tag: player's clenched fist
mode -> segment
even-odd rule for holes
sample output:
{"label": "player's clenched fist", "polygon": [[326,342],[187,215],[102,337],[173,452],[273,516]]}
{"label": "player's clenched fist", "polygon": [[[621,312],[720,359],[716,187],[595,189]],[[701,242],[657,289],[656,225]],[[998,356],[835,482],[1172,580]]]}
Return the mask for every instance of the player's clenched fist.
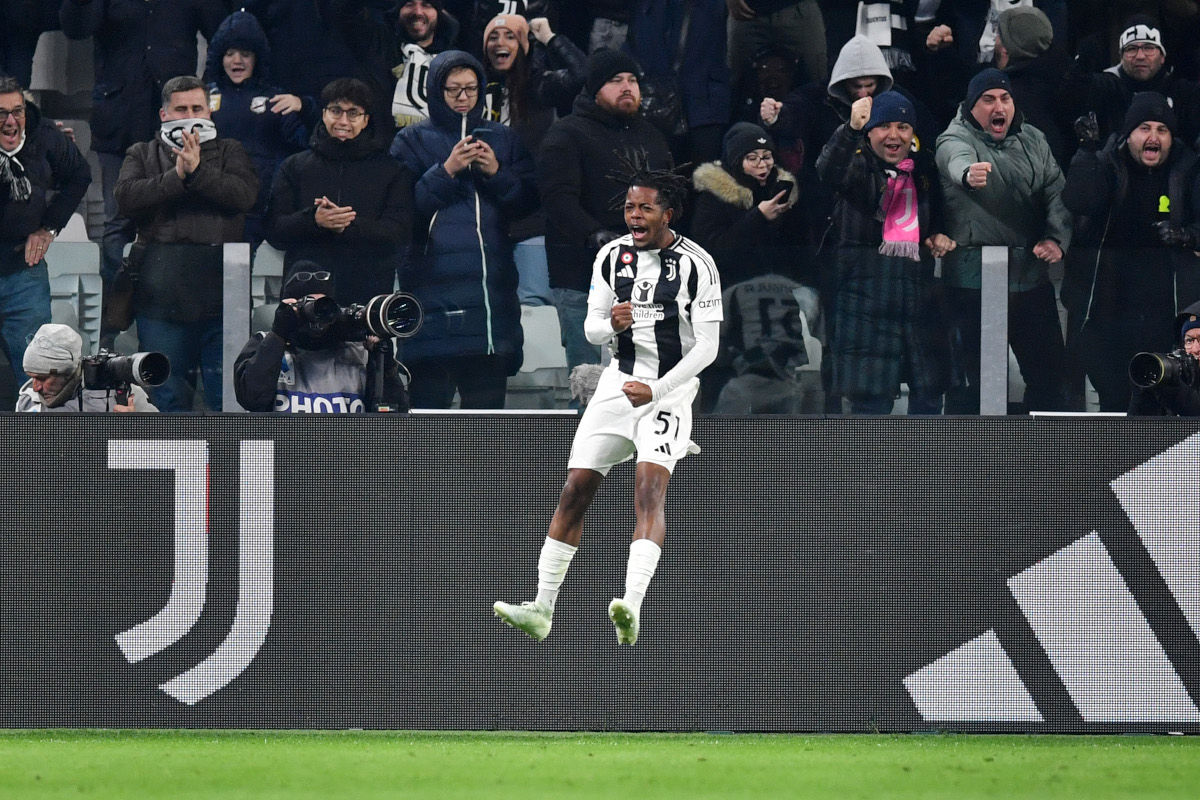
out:
{"label": "player's clenched fist", "polygon": [[614,331],[619,333],[627,329],[632,325],[633,319],[631,302],[627,301],[614,305],[611,310],[610,319]]}
{"label": "player's clenched fist", "polygon": [[969,166],[966,172],[965,179],[967,186],[973,189],[979,189],[986,186],[988,174],[992,171],[992,164],[989,162],[977,162]]}
{"label": "player's clenched fist", "polygon": [[849,121],[849,125],[853,130],[860,131],[864,128],[869,120],[871,114],[873,99],[870,95],[857,100],[852,104]]}

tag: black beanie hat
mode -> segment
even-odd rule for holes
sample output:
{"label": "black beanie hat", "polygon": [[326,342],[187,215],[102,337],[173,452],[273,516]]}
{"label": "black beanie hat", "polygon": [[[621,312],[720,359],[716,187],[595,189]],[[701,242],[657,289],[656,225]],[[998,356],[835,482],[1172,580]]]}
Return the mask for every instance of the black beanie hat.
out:
{"label": "black beanie hat", "polygon": [[722,147],[722,162],[726,169],[736,175],[741,173],[741,163],[745,156],[754,150],[765,149],[774,152],[775,147],[772,139],[766,131],[757,125],[747,122],[738,122],[731,127],[724,137]]}
{"label": "black beanie hat", "polygon": [[1130,134],[1144,122],[1151,121],[1162,123],[1175,135],[1177,130],[1177,119],[1166,98],[1158,92],[1139,92],[1134,94],[1128,111],[1125,117],[1123,129],[1123,137],[1128,138]]}
{"label": "black beanie hat", "polygon": [[1007,74],[995,68],[989,68],[983,70],[974,76],[968,86],[967,96],[963,107],[966,112],[970,112],[983,94],[989,90],[1002,89],[1007,92],[1011,93],[1011,84]]}
{"label": "black beanie hat", "polygon": [[[281,292],[281,299],[298,299],[311,294],[323,294],[330,297],[334,296],[334,280],[331,272],[315,262],[304,260],[293,263]],[[317,278],[318,273],[327,276],[323,279]],[[305,275],[304,280],[299,277]]]}
{"label": "black beanie hat", "polygon": [[604,84],[616,75],[623,72],[629,72],[641,79],[642,71],[637,61],[630,55],[622,51],[604,48],[597,50],[590,55],[588,62],[585,89],[587,96],[594,98]]}

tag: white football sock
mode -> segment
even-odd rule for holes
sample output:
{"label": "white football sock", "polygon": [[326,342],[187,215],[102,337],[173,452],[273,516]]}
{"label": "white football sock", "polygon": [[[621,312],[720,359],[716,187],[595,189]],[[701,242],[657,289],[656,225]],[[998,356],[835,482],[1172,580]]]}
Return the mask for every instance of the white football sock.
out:
{"label": "white football sock", "polygon": [[637,539],[631,543],[627,569],[625,594],[623,599],[639,611],[650,581],[655,572],[661,553],[660,546],[648,539]]}
{"label": "white football sock", "polygon": [[536,600],[553,611],[560,587],[568,570],[572,558],[578,547],[547,537],[541,550],[538,563],[538,590]]}

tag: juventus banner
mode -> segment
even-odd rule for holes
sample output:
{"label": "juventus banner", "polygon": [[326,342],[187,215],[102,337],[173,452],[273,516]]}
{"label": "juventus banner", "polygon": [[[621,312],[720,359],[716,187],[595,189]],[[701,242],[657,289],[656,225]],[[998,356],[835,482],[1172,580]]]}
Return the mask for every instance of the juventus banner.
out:
{"label": "juventus banner", "polygon": [[601,488],[561,594],[551,635],[538,644],[494,619],[491,603],[533,598],[538,553],[563,477],[575,418],[498,415],[330,418],[6,415],[0,489],[7,502],[0,554],[0,726],[807,731],[1200,731],[1200,425],[1184,420],[699,418],[692,434],[704,451],[681,461],[670,484],[666,549],[646,599],[637,646],[618,646],[605,609],[622,592],[633,513],[633,466],[616,467]]}

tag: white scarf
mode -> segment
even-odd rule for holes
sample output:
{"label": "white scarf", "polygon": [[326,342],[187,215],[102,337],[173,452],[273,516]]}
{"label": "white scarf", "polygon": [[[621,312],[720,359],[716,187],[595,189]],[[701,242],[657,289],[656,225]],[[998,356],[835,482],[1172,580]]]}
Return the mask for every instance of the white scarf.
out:
{"label": "white scarf", "polygon": [[218,138],[215,124],[210,119],[196,118],[165,121],[161,123],[160,137],[167,146],[176,149],[182,149],[183,145],[181,133],[185,130],[198,135],[201,144]]}
{"label": "white scarf", "polygon": [[23,166],[15,157],[23,148],[26,141],[26,135],[23,131],[21,141],[13,151],[0,150],[0,182],[9,184],[10,198],[16,202],[28,202],[31,195],[31,185]]}

